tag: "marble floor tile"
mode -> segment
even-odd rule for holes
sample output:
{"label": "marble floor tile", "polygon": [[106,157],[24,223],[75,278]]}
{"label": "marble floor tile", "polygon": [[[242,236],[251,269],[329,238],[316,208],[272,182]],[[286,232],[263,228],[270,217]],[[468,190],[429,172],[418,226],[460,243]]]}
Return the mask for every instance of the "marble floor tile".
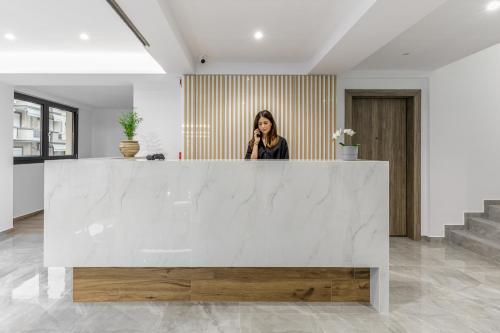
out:
{"label": "marble floor tile", "polygon": [[370,305],[351,303],[218,303],[178,302],[72,303],[72,270],[61,267],[43,267],[43,220],[41,216],[16,223],[14,232],[0,240],[0,333],[37,332],[191,332],[243,333],[298,332],[463,332],[499,332],[500,314],[500,264],[462,248],[443,242],[416,242],[403,238],[391,238],[390,251],[390,314],[381,316]]}

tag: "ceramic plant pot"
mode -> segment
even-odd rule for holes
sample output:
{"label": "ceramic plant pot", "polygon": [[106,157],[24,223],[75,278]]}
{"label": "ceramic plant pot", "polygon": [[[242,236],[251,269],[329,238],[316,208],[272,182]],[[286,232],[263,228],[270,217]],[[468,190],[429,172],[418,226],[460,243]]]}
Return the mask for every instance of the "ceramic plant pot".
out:
{"label": "ceramic plant pot", "polygon": [[134,140],[121,140],[120,143],[119,147],[120,151],[124,157],[129,158],[133,157],[137,154],[140,149],[140,147],[138,141]]}

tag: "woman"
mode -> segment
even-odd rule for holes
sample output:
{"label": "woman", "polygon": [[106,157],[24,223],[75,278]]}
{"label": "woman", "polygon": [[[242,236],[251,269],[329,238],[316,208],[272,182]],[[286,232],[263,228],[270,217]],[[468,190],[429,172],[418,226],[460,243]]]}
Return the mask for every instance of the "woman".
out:
{"label": "woman", "polygon": [[276,124],[272,115],[268,110],[262,110],[256,116],[254,122],[253,138],[250,140],[245,158],[254,160],[259,159],[289,159],[288,146],[286,140],[282,137],[277,135],[277,129]]}

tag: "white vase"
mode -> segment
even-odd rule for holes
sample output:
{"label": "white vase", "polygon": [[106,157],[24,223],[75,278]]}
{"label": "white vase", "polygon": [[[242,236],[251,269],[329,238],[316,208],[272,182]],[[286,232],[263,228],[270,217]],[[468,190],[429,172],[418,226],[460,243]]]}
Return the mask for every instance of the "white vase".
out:
{"label": "white vase", "polygon": [[342,159],[346,161],[353,161],[357,160],[358,156],[358,150],[359,146],[357,145],[352,146],[346,145],[347,146],[342,146]]}

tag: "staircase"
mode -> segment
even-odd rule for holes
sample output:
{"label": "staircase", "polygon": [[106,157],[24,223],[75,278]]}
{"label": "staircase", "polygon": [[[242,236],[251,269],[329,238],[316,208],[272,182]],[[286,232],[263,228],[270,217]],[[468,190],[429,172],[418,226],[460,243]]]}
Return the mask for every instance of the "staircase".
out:
{"label": "staircase", "polygon": [[448,241],[500,262],[500,200],[484,200],[484,213],[465,213],[465,225],[449,225],[445,226],[445,237]]}

